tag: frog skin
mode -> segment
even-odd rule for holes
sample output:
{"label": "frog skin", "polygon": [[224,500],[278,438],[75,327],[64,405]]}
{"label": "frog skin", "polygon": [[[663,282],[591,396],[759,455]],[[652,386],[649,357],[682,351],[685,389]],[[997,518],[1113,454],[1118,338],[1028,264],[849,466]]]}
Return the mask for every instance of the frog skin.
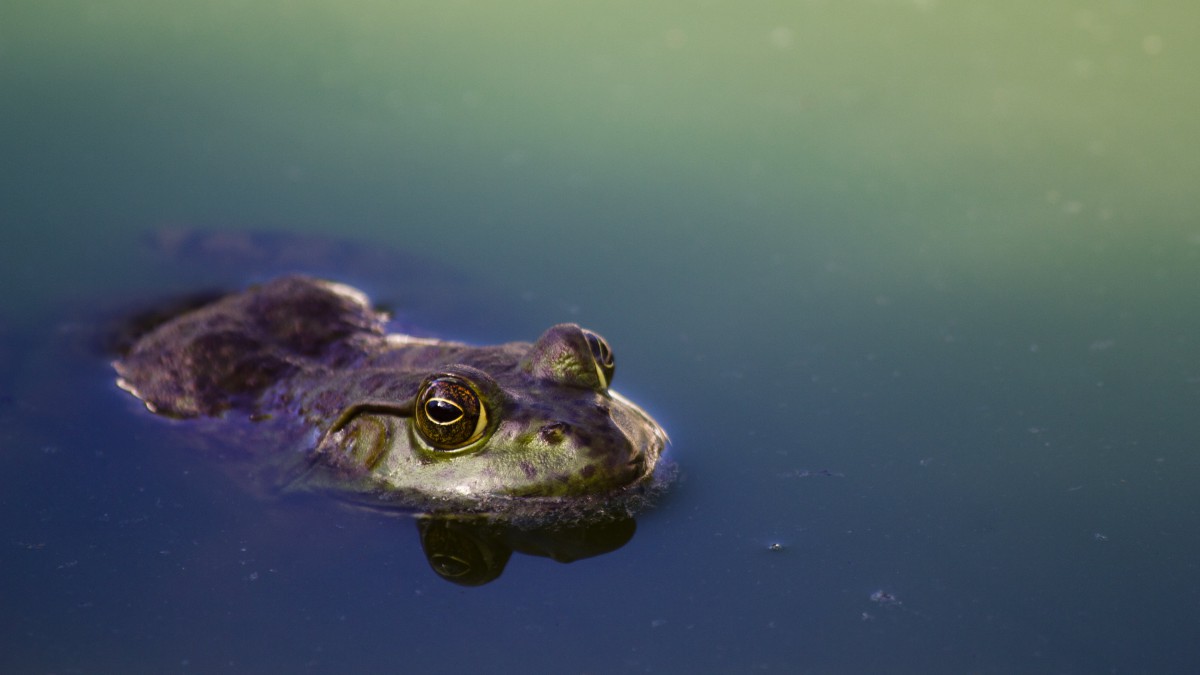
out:
{"label": "frog skin", "polygon": [[481,347],[384,332],[387,315],[373,310],[364,294],[348,286],[302,276],[287,276],[226,297],[166,321],[138,338],[114,364],[120,387],[142,400],[151,412],[193,423],[225,443],[248,447],[247,452],[290,467],[292,487],[336,491],[347,495],[414,506],[473,504],[486,510],[509,502],[567,503],[629,493],[650,484],[668,438],[659,425],[644,411],[609,388],[614,370],[612,352],[602,337],[575,324],[553,325],[534,343],[519,342]]}

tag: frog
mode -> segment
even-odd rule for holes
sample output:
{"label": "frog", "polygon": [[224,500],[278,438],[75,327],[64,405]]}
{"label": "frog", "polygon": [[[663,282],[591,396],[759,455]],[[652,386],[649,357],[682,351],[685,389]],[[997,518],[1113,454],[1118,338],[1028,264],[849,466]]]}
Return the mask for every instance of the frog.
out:
{"label": "frog", "polygon": [[117,386],[140,400],[148,411],[244,451],[282,490],[331,492],[356,504],[430,512],[537,513],[599,511],[631,507],[657,487],[656,472],[668,443],[666,432],[646,411],[611,388],[615,369],[613,350],[600,334],[571,322],[550,326],[534,341],[480,346],[389,330],[389,313],[374,307],[365,293],[339,281],[290,273],[187,308],[146,328],[112,361]]}

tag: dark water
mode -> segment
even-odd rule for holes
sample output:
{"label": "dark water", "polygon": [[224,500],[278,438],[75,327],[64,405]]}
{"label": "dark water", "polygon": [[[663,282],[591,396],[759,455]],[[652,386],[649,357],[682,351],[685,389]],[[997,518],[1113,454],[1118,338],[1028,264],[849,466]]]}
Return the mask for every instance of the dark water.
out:
{"label": "dark water", "polygon": [[[1184,4],[1015,2],[972,8],[929,2],[578,6],[387,3],[7,3],[0,12],[0,648],[2,672],[909,672],[1188,673],[1200,668],[1194,633],[1200,597],[1199,425],[1200,237],[1193,185],[1200,172],[1196,29],[1200,13]],[[203,257],[166,264],[138,253],[148,234],[166,226],[308,234],[396,254],[394,266],[361,261],[344,274],[433,333],[478,342],[532,339],[553,322],[576,320],[605,334],[620,359],[616,388],[648,408],[670,432],[680,480],[620,550],[568,564],[517,553],[495,582],[471,589],[445,582],[428,567],[414,522],[315,499],[264,500],[245,491],[213,458],[190,451],[114,386],[107,364],[90,340],[101,319],[147,299],[265,271],[252,263],[217,270]]]}

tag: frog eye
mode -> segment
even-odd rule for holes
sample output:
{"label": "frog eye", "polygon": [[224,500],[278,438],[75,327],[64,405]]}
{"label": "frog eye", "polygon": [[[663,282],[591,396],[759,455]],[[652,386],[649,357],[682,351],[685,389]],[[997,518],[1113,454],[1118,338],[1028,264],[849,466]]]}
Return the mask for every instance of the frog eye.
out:
{"label": "frog eye", "polygon": [[610,385],[615,371],[615,364],[613,354],[607,342],[601,336],[587,329],[581,329],[587,342],[596,365],[602,386],[606,388]]}
{"label": "frog eye", "polygon": [[434,449],[446,451],[459,449],[479,439],[487,428],[487,413],[479,395],[467,381],[459,377],[444,375],[429,377],[422,385],[418,395],[414,412],[414,423],[418,432]]}

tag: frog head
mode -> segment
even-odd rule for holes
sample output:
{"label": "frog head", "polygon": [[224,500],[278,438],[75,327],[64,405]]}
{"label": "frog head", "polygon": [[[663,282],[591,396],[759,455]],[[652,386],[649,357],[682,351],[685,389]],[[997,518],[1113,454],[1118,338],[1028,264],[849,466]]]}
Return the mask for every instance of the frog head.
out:
{"label": "frog head", "polygon": [[422,375],[406,384],[396,377],[384,396],[371,395],[350,403],[329,426],[317,450],[327,463],[364,482],[372,493],[414,493],[448,500],[477,502],[491,498],[565,498],[614,494],[648,480],[668,440],[663,430],[644,410],[610,389],[615,367],[612,349],[600,335],[574,324],[559,324],[548,329],[536,342],[483,347],[432,345],[424,351],[408,350],[404,371],[412,373],[414,364],[427,366]]}

